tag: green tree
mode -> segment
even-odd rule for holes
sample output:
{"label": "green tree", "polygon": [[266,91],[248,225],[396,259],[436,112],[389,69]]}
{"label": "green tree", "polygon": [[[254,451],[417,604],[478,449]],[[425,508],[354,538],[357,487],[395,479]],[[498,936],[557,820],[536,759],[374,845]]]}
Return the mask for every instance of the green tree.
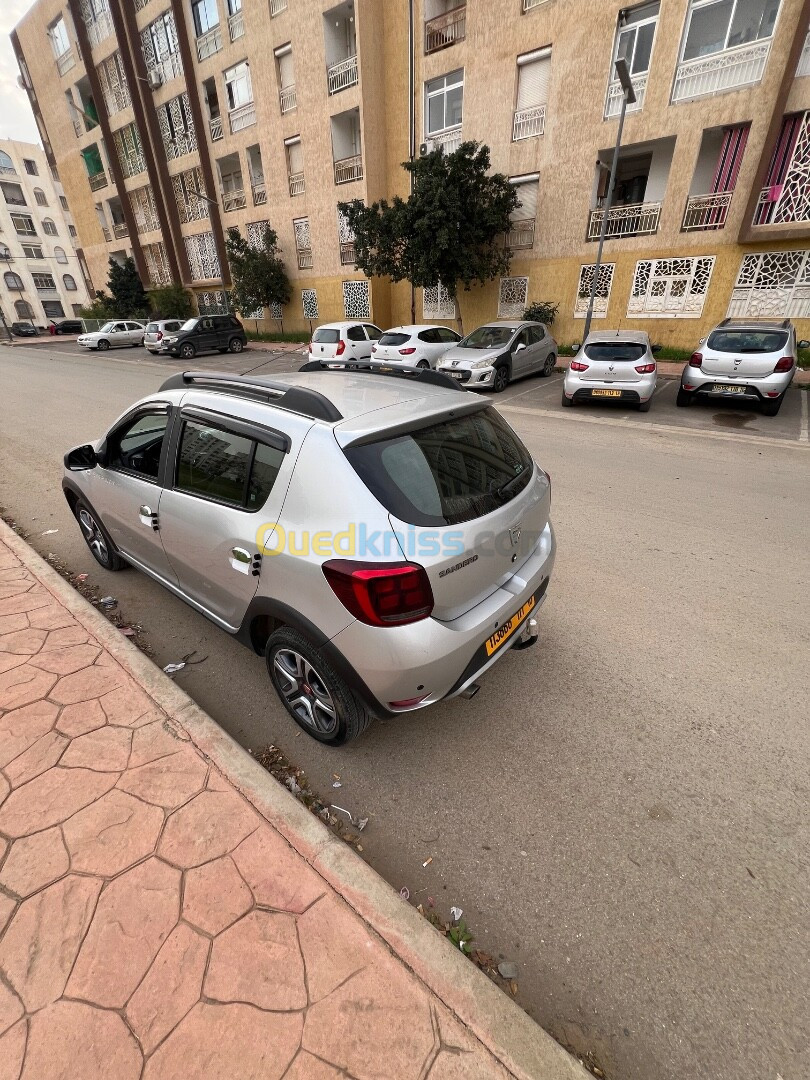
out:
{"label": "green tree", "polygon": [[289,302],[291,295],[290,285],[283,262],[280,256],[276,232],[268,225],[264,230],[260,243],[256,245],[249,243],[236,228],[229,228],[226,239],[226,248],[233,284],[230,297],[233,307],[243,315],[268,307],[275,303],[283,305]]}
{"label": "green tree", "polygon": [[551,301],[533,301],[524,309],[523,319],[527,321],[531,321],[543,323],[549,327],[552,326],[559,311],[559,304]]}
{"label": "green tree", "polygon": [[116,316],[120,318],[143,316],[149,313],[149,302],[134,261],[130,256],[121,265],[111,258],[109,262],[109,271],[108,286],[110,294],[110,305]]}
{"label": "green tree", "polygon": [[394,282],[409,280],[414,287],[428,287],[440,282],[455,301],[459,285],[468,291],[473,283],[483,284],[508,272],[512,255],[501,238],[510,228],[509,216],[519,203],[514,187],[502,173],[489,174],[490,154],[488,146],[466,141],[454,153],[446,155],[439,149],[402,166],[412,177],[412,194],[406,199],[382,200],[366,206],[358,200],[338,205],[354,235],[356,265],[369,277],[388,277]]}
{"label": "green tree", "polygon": [[193,315],[194,309],[191,294],[181,285],[176,283],[171,285],[149,290],[148,297],[153,315],[157,318],[187,319]]}
{"label": "green tree", "polygon": [[91,304],[82,308],[80,313],[81,317],[88,319],[104,321],[116,317],[116,313],[113,309],[110,298],[103,292],[98,292]]}

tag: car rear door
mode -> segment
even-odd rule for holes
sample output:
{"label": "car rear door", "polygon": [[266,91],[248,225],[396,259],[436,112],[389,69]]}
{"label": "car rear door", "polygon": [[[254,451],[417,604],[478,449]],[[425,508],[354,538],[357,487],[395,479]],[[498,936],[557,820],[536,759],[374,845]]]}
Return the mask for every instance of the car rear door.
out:
{"label": "car rear door", "polygon": [[530,357],[533,371],[538,371],[543,369],[552,347],[552,341],[544,325],[539,323],[529,328],[530,342]]}
{"label": "car rear door", "polygon": [[144,335],[144,329],[142,325],[134,322],[126,322],[128,343],[133,345],[142,343]]}
{"label": "car rear door", "polygon": [[364,347],[365,351],[364,355],[368,357],[372,356],[372,346],[379,340],[382,335],[382,331],[374,324],[363,324],[367,340],[367,343]]}
{"label": "car rear door", "polygon": [[512,375],[514,379],[527,374],[532,370],[533,366],[530,331],[528,327],[523,327],[513,341],[511,350],[512,356]]}
{"label": "car rear door", "polygon": [[361,324],[347,326],[346,333],[347,346],[345,354],[348,361],[354,363],[370,358],[371,354],[371,344]]}
{"label": "car rear door", "polygon": [[111,346],[125,346],[129,344],[129,341],[126,323],[115,323],[108,335]]}

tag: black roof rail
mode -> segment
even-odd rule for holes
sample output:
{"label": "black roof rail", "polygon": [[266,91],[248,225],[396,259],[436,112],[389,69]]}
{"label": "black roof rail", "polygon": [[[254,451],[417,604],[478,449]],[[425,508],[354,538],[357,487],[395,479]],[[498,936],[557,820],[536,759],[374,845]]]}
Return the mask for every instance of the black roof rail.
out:
{"label": "black roof rail", "polygon": [[760,323],[773,325],[785,330],[790,330],[792,326],[792,319],[770,319],[766,316],[748,318],[742,317],[731,317],[723,319],[717,326],[718,328],[722,327],[738,325],[747,326],[755,326]]}
{"label": "black roof rail", "polygon": [[343,416],[335,406],[326,396],[311,389],[274,382],[268,379],[221,372],[189,372],[172,374],[160,387],[160,393],[171,390],[193,388],[218,392],[265,402],[279,408],[318,420],[332,423],[342,420]]}
{"label": "black roof rail", "polygon": [[334,371],[343,375],[348,369],[354,374],[379,375],[415,380],[428,384],[456,390],[466,392],[465,387],[459,382],[440,372],[429,369],[407,368],[397,369],[385,367],[373,368],[367,368],[355,367],[343,369],[325,366],[318,361],[312,361],[303,365],[298,371],[304,373]]}

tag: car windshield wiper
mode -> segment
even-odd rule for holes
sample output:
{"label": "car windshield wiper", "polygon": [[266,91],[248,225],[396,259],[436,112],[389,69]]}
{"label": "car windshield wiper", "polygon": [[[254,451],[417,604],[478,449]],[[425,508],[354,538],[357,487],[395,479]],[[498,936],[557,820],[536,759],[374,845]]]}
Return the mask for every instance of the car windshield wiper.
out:
{"label": "car windshield wiper", "polygon": [[512,486],[522,479],[526,469],[522,469],[520,473],[509,479],[500,485],[490,489],[492,494],[500,498],[504,497]]}

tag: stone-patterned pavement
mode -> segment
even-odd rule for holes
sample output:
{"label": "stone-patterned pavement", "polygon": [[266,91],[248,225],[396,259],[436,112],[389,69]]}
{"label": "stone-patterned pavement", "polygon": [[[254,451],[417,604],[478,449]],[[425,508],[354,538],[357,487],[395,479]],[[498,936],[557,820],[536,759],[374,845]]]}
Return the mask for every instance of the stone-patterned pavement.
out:
{"label": "stone-patterned pavement", "polygon": [[0,542],[0,1080],[253,1080],[327,1080],[340,1077],[452,1080],[505,1077],[511,1075],[205,756],[113,657],[7,547]]}

